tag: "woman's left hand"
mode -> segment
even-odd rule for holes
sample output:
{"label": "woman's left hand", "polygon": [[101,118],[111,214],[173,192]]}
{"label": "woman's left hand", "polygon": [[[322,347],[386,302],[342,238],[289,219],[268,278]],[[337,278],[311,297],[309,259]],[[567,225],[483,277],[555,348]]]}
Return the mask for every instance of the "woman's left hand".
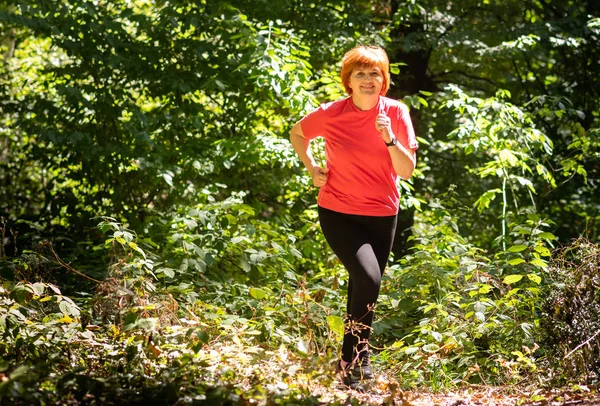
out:
{"label": "woman's left hand", "polygon": [[393,133],[391,126],[391,120],[385,113],[380,113],[377,117],[375,125],[376,129],[381,133],[383,139],[386,143],[390,142],[392,137]]}

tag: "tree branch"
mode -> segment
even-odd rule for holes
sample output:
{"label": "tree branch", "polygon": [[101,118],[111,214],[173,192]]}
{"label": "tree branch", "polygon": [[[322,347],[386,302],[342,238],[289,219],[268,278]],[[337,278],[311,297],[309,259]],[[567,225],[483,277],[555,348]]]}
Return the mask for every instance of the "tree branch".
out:
{"label": "tree branch", "polygon": [[[435,79],[440,77],[452,75],[458,75],[466,77],[475,80],[483,81],[497,87],[499,86],[493,81],[491,79],[479,77],[468,73],[463,71],[455,70],[450,70],[452,71],[447,71],[431,75],[431,79],[435,81]],[[438,81],[435,82],[445,82],[442,80]]]}
{"label": "tree branch", "polygon": [[565,356],[563,359],[565,359],[569,357],[575,352],[584,346],[590,343],[591,339],[592,340],[600,334],[600,330],[598,330],[594,335],[584,342],[579,345]]}

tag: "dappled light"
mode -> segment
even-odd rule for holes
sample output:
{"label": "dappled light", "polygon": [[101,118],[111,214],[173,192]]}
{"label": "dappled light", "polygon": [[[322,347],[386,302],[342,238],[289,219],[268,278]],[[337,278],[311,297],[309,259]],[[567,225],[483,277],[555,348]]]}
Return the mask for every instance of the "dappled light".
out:
{"label": "dappled light", "polygon": [[[599,405],[600,355],[600,7],[593,1],[392,0],[380,1],[230,0],[226,1],[66,0],[48,1],[8,0],[0,10],[0,405],[189,405],[204,404],[399,405]],[[397,221],[390,260],[359,287],[336,255],[358,240],[338,227],[326,228],[316,202],[334,184],[347,157],[359,157],[352,167],[384,167],[388,161],[365,157],[371,150],[390,158],[392,174],[382,178],[365,174],[366,194],[382,190],[393,198],[385,215]],[[379,66],[359,69],[360,76],[340,77],[343,55],[358,45],[380,46],[389,56],[390,86],[386,96],[395,113],[391,119],[381,110],[364,126],[378,137],[352,138],[345,145],[353,153],[332,158],[332,140],[318,138],[311,144],[316,172],[308,172],[296,153],[299,120],[317,110],[322,116],[310,124],[311,138],[332,122],[320,121],[330,106],[351,106],[356,116],[369,111],[356,104],[350,84],[379,104],[388,78]],[[348,287],[379,298],[365,305],[374,322],[347,315]],[[341,363],[344,342],[358,341],[350,351],[367,353],[358,371]],[[366,198],[352,190],[340,205],[348,215],[358,215]],[[352,130],[338,123],[338,134],[355,134]],[[391,151],[405,153],[401,166]],[[337,238],[336,252],[324,234]]]}

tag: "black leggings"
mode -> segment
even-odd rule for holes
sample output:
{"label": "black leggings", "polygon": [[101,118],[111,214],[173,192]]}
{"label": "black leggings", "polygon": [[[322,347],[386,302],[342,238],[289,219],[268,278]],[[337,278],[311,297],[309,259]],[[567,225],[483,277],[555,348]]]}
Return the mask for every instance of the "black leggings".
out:
{"label": "black leggings", "polygon": [[386,216],[382,217],[345,214],[320,207],[318,209],[321,228],[328,243],[349,273],[347,312],[347,320],[342,350],[342,360],[349,362],[368,356],[368,341],[372,327],[374,309],[379,293],[382,277],[391,249],[397,222],[397,216]]}

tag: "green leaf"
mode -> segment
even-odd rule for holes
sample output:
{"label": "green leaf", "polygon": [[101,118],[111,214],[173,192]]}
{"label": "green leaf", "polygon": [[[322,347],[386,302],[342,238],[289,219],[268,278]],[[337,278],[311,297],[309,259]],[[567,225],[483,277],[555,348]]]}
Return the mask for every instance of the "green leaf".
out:
{"label": "green leaf", "polygon": [[523,277],[523,275],[509,275],[504,278],[503,283],[510,285],[519,282]]}
{"label": "green leaf", "polygon": [[208,332],[207,334],[204,330],[198,329],[197,331],[196,329],[196,334],[200,341],[205,344],[208,344],[210,338]]}
{"label": "green leaf", "polygon": [[38,282],[31,285],[36,295],[41,296],[44,294],[45,289],[46,285],[43,283]]}
{"label": "green leaf", "polygon": [[519,288],[513,288],[508,292],[506,293],[505,298],[507,298],[507,299],[516,294],[522,289]]}
{"label": "green leaf", "polygon": [[545,247],[541,246],[535,246],[534,249],[537,252],[542,256],[549,257],[551,256],[551,253],[549,249]]}
{"label": "green leaf", "polygon": [[254,298],[258,300],[260,300],[266,298],[268,294],[264,290],[257,288],[251,287],[250,290],[250,295]]}
{"label": "green leaf", "polygon": [[539,276],[535,274],[527,274],[528,278],[533,282],[539,285],[540,283],[541,285],[542,278]]}
{"label": "green leaf", "polygon": [[12,380],[16,380],[28,374],[31,368],[30,366],[26,365],[20,365],[14,370],[10,373],[10,379]]}
{"label": "green leaf", "polygon": [[302,258],[302,254],[298,250],[294,248],[290,248],[289,251],[290,253],[296,257],[301,259]]}
{"label": "green leaf", "polygon": [[513,266],[521,264],[527,262],[522,258],[516,258],[509,261],[508,262],[509,265],[513,265]]}
{"label": "green leaf", "polygon": [[529,180],[525,178],[519,176],[515,176],[515,177],[520,184],[524,186],[527,186],[533,193],[537,193],[535,190],[534,186],[533,188],[533,183]]}
{"label": "green leaf", "polygon": [[251,265],[244,259],[246,258],[242,258],[240,265],[241,265],[242,269],[246,272],[250,272],[252,268],[251,269]]}
{"label": "green leaf", "polygon": [[124,323],[124,330],[127,331],[131,330],[131,329],[135,328],[137,320],[138,320],[138,316],[137,312],[133,311],[129,312],[125,318]]}
{"label": "green leaf", "polygon": [[488,284],[485,284],[481,286],[478,291],[481,294],[486,294],[490,292],[493,288],[492,286]]}
{"label": "green leaf", "polygon": [[526,247],[528,246],[521,244],[517,244],[519,245],[513,245],[506,251],[515,253],[520,252],[528,248]]}
{"label": "green leaf", "polygon": [[138,321],[134,327],[149,331],[155,329],[158,323],[158,319],[156,318],[145,318],[138,320]]}
{"label": "green leaf", "polygon": [[61,295],[61,293],[60,289],[56,286],[52,284],[49,284],[47,285],[55,294],[60,295]]}
{"label": "green leaf", "polygon": [[494,190],[489,190],[487,191],[482,195],[480,197],[474,204],[474,206],[480,213],[487,208],[489,208],[491,201],[492,201],[496,198],[497,194],[501,193],[503,191],[500,189],[492,189]]}
{"label": "green leaf", "polygon": [[238,220],[238,218],[230,214],[226,214],[225,217],[229,223],[230,224],[235,225],[233,224],[237,224]]}
{"label": "green leaf", "polygon": [[484,314],[487,309],[487,307],[485,303],[480,301],[477,301],[474,305],[474,309],[476,313],[480,313]]}
{"label": "green leaf", "polygon": [[155,270],[155,272],[159,274],[162,273],[166,276],[170,278],[174,278],[175,276],[175,270],[171,268],[164,268],[162,267]]}
{"label": "green leaf", "polygon": [[548,265],[549,264],[545,261],[541,259],[535,259],[531,261],[530,260],[530,264],[543,268],[546,268]]}
{"label": "green leaf", "polygon": [[146,259],[146,255],[144,251],[140,248],[139,247],[136,243],[131,241],[132,242],[128,242],[129,247],[130,247],[134,250],[141,254],[144,258],[145,259]]}
{"label": "green leaf", "polygon": [[507,149],[502,149],[499,154],[499,158],[501,162],[509,164],[511,166],[515,166],[519,161],[519,160],[511,151]]}
{"label": "green leaf", "polygon": [[184,222],[185,226],[190,230],[191,230],[195,229],[198,225],[198,224],[195,220],[191,219],[185,219]]}
{"label": "green leaf", "polygon": [[80,311],[77,306],[65,300],[64,300],[59,303],[59,308],[63,314],[71,316],[79,316],[80,312]]}
{"label": "green leaf", "polygon": [[330,315],[326,317],[326,320],[330,329],[335,333],[338,339],[338,341],[341,341],[344,335],[344,322],[342,318],[338,316]]}
{"label": "green leaf", "polygon": [[543,233],[538,234],[538,237],[548,240],[556,240],[556,237],[551,233],[547,232],[543,232]]}

